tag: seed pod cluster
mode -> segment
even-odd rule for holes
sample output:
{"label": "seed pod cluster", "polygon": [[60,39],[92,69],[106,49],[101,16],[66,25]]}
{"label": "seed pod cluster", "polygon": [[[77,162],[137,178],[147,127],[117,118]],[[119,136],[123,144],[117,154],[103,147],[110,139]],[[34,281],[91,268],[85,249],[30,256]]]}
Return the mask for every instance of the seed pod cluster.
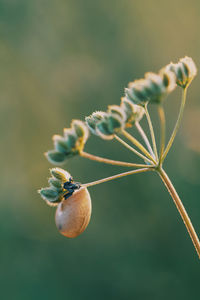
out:
{"label": "seed pod cluster", "polygon": [[51,176],[48,181],[49,185],[49,187],[43,188],[40,189],[39,192],[41,196],[49,205],[54,206],[56,205],[63,200],[64,194],[65,194],[64,183],[70,181],[71,176],[70,173],[60,168],[54,168],[50,170],[51,174]]}
{"label": "seed pod cluster", "polygon": [[185,57],[179,60],[179,62],[175,64],[176,63],[170,63],[167,67],[167,69],[171,71],[175,74],[176,78],[176,83],[183,88],[190,84],[193,79],[196,75],[197,73],[197,69],[195,64],[191,57]]}
{"label": "seed pod cluster", "polygon": [[158,74],[151,72],[146,73],[144,78],[129,83],[128,88],[125,89],[125,92],[126,98],[133,102],[133,103],[141,106],[145,106],[148,103],[160,103],[166,95],[173,91],[176,86],[175,77],[173,72],[165,68],[164,68],[160,70]]}
{"label": "seed pod cluster", "polygon": [[121,103],[120,108],[124,110],[126,117],[125,123],[125,127],[132,127],[135,123],[140,121],[142,118],[145,112],[143,107],[135,104],[131,101],[125,97],[122,97],[121,99]]}
{"label": "seed pod cluster", "polygon": [[[157,73],[149,72],[145,74],[143,79],[136,80],[129,83],[128,88],[125,89],[125,97],[121,98],[121,105],[109,105],[106,112],[100,111],[96,111],[86,118],[86,123],[79,120],[72,120],[70,128],[65,128],[63,136],[57,135],[53,135],[54,149],[46,153],[47,159],[52,163],[58,165],[63,163],[69,158],[81,153],[89,136],[89,130],[94,134],[106,140],[112,139],[125,128],[130,127],[141,120],[144,114],[147,103],[161,103],[165,97],[174,90],[177,85],[183,88],[187,87],[196,75],[197,71],[194,61],[190,57],[181,58],[177,64],[171,63],[163,68]],[[71,174],[60,168],[54,168],[50,170],[51,176],[48,181],[49,186],[39,190],[41,197],[50,205],[57,206],[55,218],[56,226],[62,235],[72,238],[78,236],[85,230],[90,220],[92,208],[90,194],[85,186],[73,181]]]}
{"label": "seed pod cluster", "polygon": [[144,108],[135,104],[131,101],[125,97],[122,97],[120,105],[109,105],[107,111],[108,112],[99,111],[95,112],[91,115],[85,119],[88,127],[93,134],[97,135],[103,139],[113,139],[115,134],[120,132],[123,128],[127,127],[131,127],[135,122],[139,121],[143,116],[144,112]]}
{"label": "seed pod cluster", "polygon": [[53,135],[54,149],[47,152],[45,154],[47,158],[52,164],[56,164],[57,165],[62,164],[68,159],[80,153],[81,150],[83,150],[85,144],[88,138],[89,132],[87,127],[84,122],[83,122],[79,120],[72,120],[71,127],[72,128],[65,128],[64,131],[64,136],[57,135]]}
{"label": "seed pod cluster", "polygon": [[123,127],[124,129],[125,121],[125,116],[124,112],[114,108],[113,109],[110,107],[107,112],[98,111],[87,117],[86,118],[86,123],[91,132],[96,135],[102,138],[103,139],[109,140],[114,138],[114,134],[119,132]]}

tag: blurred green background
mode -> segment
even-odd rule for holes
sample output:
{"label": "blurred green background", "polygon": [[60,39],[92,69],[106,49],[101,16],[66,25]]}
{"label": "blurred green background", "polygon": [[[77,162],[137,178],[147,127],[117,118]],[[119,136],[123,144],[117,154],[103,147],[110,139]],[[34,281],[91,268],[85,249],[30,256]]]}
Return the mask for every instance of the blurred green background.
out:
{"label": "blurred green background", "polygon": [[[93,212],[91,221],[85,233],[76,239],[67,239],[58,233],[54,223],[54,209],[47,206],[37,193],[37,189],[47,185],[50,165],[43,156],[44,151],[52,148],[51,138],[54,133],[61,134],[63,127],[68,127],[72,118],[83,118],[95,110],[105,110],[108,104],[119,104],[124,88],[129,81],[143,76],[146,71],[157,71],[172,60],[176,62],[179,58],[188,55],[200,66],[200,41],[199,37],[200,19],[200,2],[196,0],[168,1],[66,0],[0,0],[0,100],[1,144],[0,257],[0,299],[67,299],[71,300],[88,299],[195,299],[199,290],[199,262],[190,239],[170,197],[156,174],[143,174],[132,176],[94,187],[90,189],[93,202]],[[199,103],[200,77],[197,77],[190,87],[184,120],[174,146],[166,161],[166,169],[175,185],[199,234],[200,234],[200,169],[200,107]],[[87,182],[117,173],[125,169],[104,165],[74,157],[66,166],[77,181]],[[134,156],[115,142],[104,142],[93,136],[88,142],[85,150],[94,154],[121,160],[137,161]],[[168,136],[175,122],[180,102],[180,90],[179,89],[166,100]],[[159,130],[154,106],[151,110],[155,126]],[[144,120],[142,124],[146,129],[146,124]]]}

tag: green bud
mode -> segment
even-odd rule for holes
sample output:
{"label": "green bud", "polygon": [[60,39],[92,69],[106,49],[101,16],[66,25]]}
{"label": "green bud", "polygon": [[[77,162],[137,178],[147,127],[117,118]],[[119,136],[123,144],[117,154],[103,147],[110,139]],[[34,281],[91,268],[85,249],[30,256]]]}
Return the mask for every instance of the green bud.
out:
{"label": "green bud", "polygon": [[144,108],[141,106],[134,104],[129,100],[125,97],[124,96],[121,100],[121,107],[124,111],[126,115],[126,121],[125,119],[126,127],[131,127],[135,122],[139,122],[143,116],[144,114]]}
{"label": "green bud", "polygon": [[163,82],[162,77],[158,74],[150,72],[149,72],[145,74],[145,78],[149,80],[150,84],[150,88],[152,93],[150,97],[149,96],[149,101],[152,103],[156,103],[160,102],[161,99],[165,92],[165,88]]}
{"label": "green bud", "polygon": [[179,62],[175,64],[174,63],[170,63],[166,68],[174,73],[176,77],[176,83],[180,86],[184,88],[189,85],[197,73],[197,69],[195,64],[191,57],[185,57],[179,60]]}
{"label": "green bud", "polygon": [[110,132],[114,133],[121,129],[124,125],[124,123],[122,119],[120,119],[120,117],[116,114],[110,114],[112,115],[108,116],[108,125]]}
{"label": "green bud", "polygon": [[86,123],[90,129],[92,133],[93,133],[104,139],[110,139],[114,138],[114,134],[120,130],[121,128],[125,126],[125,122],[126,116],[124,112],[120,107],[116,105],[113,105],[108,107],[108,112],[96,112],[94,113],[90,116],[86,118]]}
{"label": "green bud", "polygon": [[113,133],[110,129],[108,122],[108,120],[104,120],[102,121],[97,124],[97,131],[98,135],[102,136],[101,137],[105,136],[106,138],[104,139],[108,139],[112,138],[111,136]]}
{"label": "green bud", "polygon": [[129,89],[125,89],[125,94],[127,99],[132,101],[134,104],[144,106],[149,100],[149,98],[152,94],[150,83],[150,81],[146,79],[139,79],[141,80],[136,80],[133,82],[129,83],[128,88]]}
{"label": "green bud", "polygon": [[165,66],[165,68],[161,69],[159,73],[162,79],[163,84],[165,89],[165,94],[172,92],[176,87],[176,79],[175,75],[172,71],[168,70]]}
{"label": "green bud", "polygon": [[62,182],[63,183],[67,181],[69,181],[70,178],[72,178],[71,174],[68,172],[60,168],[54,168],[50,169],[50,172],[53,177],[58,180]]}
{"label": "green bud", "polygon": [[123,109],[121,109],[123,108],[117,105],[109,105],[108,108],[107,112],[108,110],[108,114],[109,112],[112,116],[113,115],[119,116],[117,117],[121,120],[122,124],[125,120],[126,118],[126,115]]}
{"label": "green bud", "polygon": [[76,134],[79,138],[83,138],[84,142],[84,144],[87,140],[89,135],[88,129],[84,122],[83,122],[79,120],[73,120],[71,124],[71,126],[74,130]]}
{"label": "green bud", "polygon": [[49,178],[48,183],[49,181],[49,185],[55,189],[60,192],[60,190],[61,192],[63,187],[62,186],[62,182],[60,180],[53,178]]}
{"label": "green bud", "polygon": [[98,112],[91,113],[93,114],[85,118],[86,123],[88,127],[93,134],[97,135],[96,128],[98,123],[104,119],[106,115],[106,113],[101,111],[96,111]]}
{"label": "green bud", "polygon": [[70,149],[75,148],[78,137],[76,134],[77,133],[73,130],[75,129],[68,128],[64,128],[64,136],[66,140],[67,144]]}
{"label": "green bud", "polygon": [[90,131],[94,134],[96,134],[96,120],[91,116],[89,116],[85,118],[86,123]]}
{"label": "green bud", "polygon": [[54,150],[51,150],[47,152],[46,151],[45,155],[50,163],[55,164],[62,164],[66,159],[67,158],[65,154]]}
{"label": "green bud", "polygon": [[52,203],[58,203],[62,200],[61,199],[59,192],[49,187],[45,188],[43,188],[39,190],[39,192],[42,198],[46,201]]}
{"label": "green bud", "polygon": [[130,100],[135,104],[144,106],[145,102],[144,102],[136,95],[134,90],[130,88],[125,88],[125,94],[126,98]]}
{"label": "green bud", "polygon": [[59,135],[54,135],[53,138],[55,149],[59,152],[66,154],[70,153],[71,151],[71,146],[69,142],[69,139],[67,138],[65,138]]}

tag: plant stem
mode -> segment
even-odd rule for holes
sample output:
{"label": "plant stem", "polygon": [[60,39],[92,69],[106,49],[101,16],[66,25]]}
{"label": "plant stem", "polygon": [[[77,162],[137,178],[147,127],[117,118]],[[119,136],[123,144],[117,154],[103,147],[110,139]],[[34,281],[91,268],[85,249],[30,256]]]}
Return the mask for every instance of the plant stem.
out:
{"label": "plant stem", "polygon": [[144,141],[152,157],[155,158],[155,155],[150,144],[149,140],[146,135],[143,129],[139,123],[140,122],[136,122],[135,125],[137,129]]}
{"label": "plant stem", "polygon": [[150,132],[153,146],[154,151],[156,158],[157,161],[158,159],[158,155],[156,143],[154,131],[150,116],[147,108],[147,103],[144,108],[145,109],[145,113],[149,127]]}
{"label": "plant stem", "polygon": [[150,154],[143,146],[140,142],[127,132],[124,129],[121,131],[124,136],[128,139],[137,147],[153,162],[154,162],[155,165],[156,163],[155,159],[150,155]]}
{"label": "plant stem", "polygon": [[142,154],[136,150],[124,141],[119,137],[116,135],[115,134],[115,139],[118,141],[123,145],[134,153],[141,158],[146,162],[146,161],[151,164],[152,164],[152,161]]}
{"label": "plant stem", "polygon": [[165,115],[163,107],[164,106],[160,104],[159,106],[158,104],[158,113],[160,121],[161,130],[160,139],[160,151],[159,162],[159,166],[160,166],[163,160],[162,159],[165,147],[165,126],[166,122],[165,119]]}
{"label": "plant stem", "polygon": [[182,96],[182,100],[180,109],[179,113],[178,118],[173,131],[169,141],[163,155],[162,160],[163,161],[167,155],[172,145],[178,130],[180,126],[183,115],[186,99],[187,92],[187,88],[188,86],[184,87],[186,88],[183,88]]}
{"label": "plant stem", "polygon": [[195,248],[200,259],[200,242],[194,228],[188,215],[172,183],[169,178],[165,172],[162,168],[161,168],[157,170],[161,178],[168,190],[175,204],[184,223],[192,241]]}
{"label": "plant stem", "polygon": [[88,159],[95,161],[104,163],[108,164],[121,166],[128,167],[138,167],[143,168],[141,167],[146,167],[146,165],[144,164],[138,164],[126,162],[118,161],[105,158],[104,158],[94,155],[91,154],[83,151],[81,151],[80,153],[80,157],[81,156]]}
{"label": "plant stem", "polygon": [[145,172],[153,170],[153,168],[149,166],[149,167],[144,168],[130,171],[122,173],[112,176],[105,178],[99,180],[84,184],[82,186],[87,188],[88,187],[89,187],[99,184],[112,180],[126,176],[139,173]]}

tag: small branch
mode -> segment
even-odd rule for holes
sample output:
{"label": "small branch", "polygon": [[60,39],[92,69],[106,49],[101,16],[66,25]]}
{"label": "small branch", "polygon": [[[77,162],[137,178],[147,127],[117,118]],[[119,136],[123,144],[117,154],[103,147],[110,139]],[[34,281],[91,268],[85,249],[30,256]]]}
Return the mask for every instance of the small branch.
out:
{"label": "small branch", "polygon": [[89,187],[99,184],[109,181],[119,178],[130,175],[140,173],[150,171],[154,169],[151,167],[146,167],[148,168],[139,169],[126,172],[122,173],[112,176],[105,178],[99,180],[84,184],[82,186],[87,188],[88,187]]}
{"label": "small branch", "polygon": [[155,158],[155,155],[150,144],[149,140],[144,131],[138,121],[137,123],[136,121],[135,125],[137,129],[144,141],[152,157]]}
{"label": "small branch", "polygon": [[91,154],[83,151],[81,151],[80,153],[80,157],[81,156],[88,159],[95,161],[104,163],[108,164],[121,166],[128,167],[138,167],[143,168],[141,167],[146,167],[146,165],[144,164],[138,164],[126,162],[118,161],[105,158],[104,158],[94,155]]}
{"label": "small branch", "polygon": [[152,164],[152,161],[142,154],[136,150],[124,141],[119,137],[116,135],[115,134],[115,139],[118,141],[128,149],[130,150],[138,156],[144,160],[144,161],[149,163]]}
{"label": "small branch", "polygon": [[164,110],[162,105],[158,105],[158,115],[159,115],[161,131],[160,136],[160,150],[159,163],[159,167],[162,164],[163,160],[164,159],[162,159],[165,147],[165,123],[166,125],[165,116]]}
{"label": "small branch", "polygon": [[150,116],[147,108],[147,105],[145,105],[145,113],[149,127],[150,132],[153,146],[153,148],[156,158],[157,161],[158,159],[158,155],[156,143],[154,131]]}
{"label": "small branch", "polygon": [[183,90],[182,96],[182,100],[180,109],[179,113],[178,118],[173,131],[169,141],[163,155],[162,160],[163,161],[167,155],[171,147],[176,136],[178,130],[180,126],[183,115],[186,99],[187,92],[187,88],[186,86]]}
{"label": "small branch", "polygon": [[124,130],[121,131],[124,136],[128,139],[137,147],[142,151],[145,155],[146,156],[155,164],[156,164],[156,161],[155,160],[150,154],[143,146],[140,142],[127,132]]}
{"label": "small branch", "polygon": [[200,259],[200,242],[194,228],[188,215],[174,187],[169,178],[163,169],[159,169],[158,172],[161,178],[168,190],[175,204],[184,223],[192,241],[195,248]]}

